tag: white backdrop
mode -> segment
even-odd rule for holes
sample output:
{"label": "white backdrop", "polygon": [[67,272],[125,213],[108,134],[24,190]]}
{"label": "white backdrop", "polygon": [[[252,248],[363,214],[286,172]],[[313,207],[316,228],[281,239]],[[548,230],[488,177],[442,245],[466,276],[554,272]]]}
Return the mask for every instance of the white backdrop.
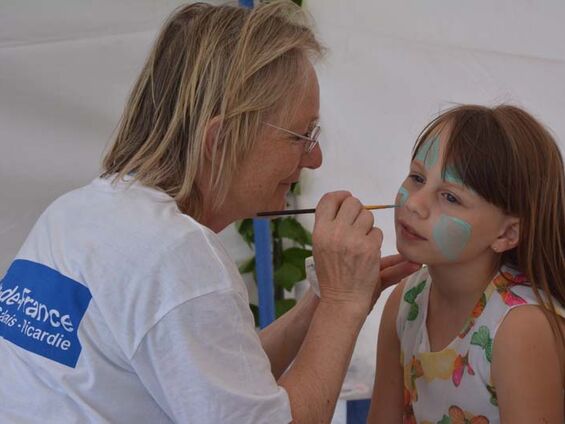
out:
{"label": "white backdrop", "polygon": [[[560,0],[511,0],[460,2],[437,0],[418,2],[371,0],[310,0],[305,3],[316,22],[321,39],[330,48],[328,57],[318,65],[321,89],[323,168],[303,174],[303,194],[298,198],[299,206],[312,207],[324,192],[346,188],[368,203],[391,202],[406,172],[410,150],[418,131],[442,108],[452,104],[469,102],[491,104],[506,101],[526,107],[550,127],[563,148],[565,139],[565,3]],[[180,2],[176,0],[101,0],[85,2],[66,0],[16,2],[0,1],[0,272],[2,276],[40,212],[60,194],[88,182],[98,174],[100,159],[116,125],[127,94],[163,18]],[[377,310],[367,325],[367,335],[356,352],[353,363],[358,370],[373,366]],[[391,211],[374,213],[385,234],[383,253],[395,251]],[[230,227],[222,235],[236,261],[247,257],[250,253]],[[303,220],[310,227],[311,216]]]}

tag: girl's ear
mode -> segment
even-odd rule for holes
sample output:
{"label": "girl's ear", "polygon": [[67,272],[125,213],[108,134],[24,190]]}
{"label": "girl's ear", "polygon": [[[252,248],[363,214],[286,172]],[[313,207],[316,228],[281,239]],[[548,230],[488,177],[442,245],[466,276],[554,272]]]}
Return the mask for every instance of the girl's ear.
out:
{"label": "girl's ear", "polygon": [[208,123],[206,127],[204,149],[204,154],[207,161],[211,161],[214,153],[218,146],[218,136],[220,129],[222,121],[220,116],[214,116]]}
{"label": "girl's ear", "polygon": [[491,245],[491,247],[495,252],[500,253],[510,250],[516,247],[518,244],[520,236],[520,230],[519,219],[514,217],[508,217],[507,221],[506,221],[501,233],[495,241]]}

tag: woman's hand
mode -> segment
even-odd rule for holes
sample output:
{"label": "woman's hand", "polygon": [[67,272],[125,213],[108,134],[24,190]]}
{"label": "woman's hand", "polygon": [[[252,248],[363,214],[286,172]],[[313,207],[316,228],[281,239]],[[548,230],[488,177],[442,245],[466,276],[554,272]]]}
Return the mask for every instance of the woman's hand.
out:
{"label": "woman's hand", "polygon": [[399,254],[386,256],[381,258],[380,265],[380,273],[381,285],[377,287],[373,295],[373,306],[383,289],[392,285],[396,284],[405,278],[417,271],[422,265],[407,260]]}
{"label": "woman's hand", "polygon": [[[364,208],[360,201],[347,192],[332,192],[323,196],[316,209],[316,218],[313,234],[313,252],[320,289],[322,302],[352,305],[355,309],[365,313],[372,307],[374,294],[381,292],[381,281],[380,250],[382,242],[382,234],[381,230],[373,226],[374,220],[372,213]],[[393,267],[398,264],[391,260]],[[391,272],[391,277],[395,276],[396,272]]]}

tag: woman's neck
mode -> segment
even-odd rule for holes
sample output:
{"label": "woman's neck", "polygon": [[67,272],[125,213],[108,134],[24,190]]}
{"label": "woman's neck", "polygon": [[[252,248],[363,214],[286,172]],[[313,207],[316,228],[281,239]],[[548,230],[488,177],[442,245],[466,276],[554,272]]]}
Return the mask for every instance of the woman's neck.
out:
{"label": "woman's neck", "polygon": [[198,221],[201,224],[207,227],[216,233],[220,232],[225,228],[232,223],[236,221],[234,218],[227,216],[227,214],[212,213],[208,210],[205,209],[201,217]]}

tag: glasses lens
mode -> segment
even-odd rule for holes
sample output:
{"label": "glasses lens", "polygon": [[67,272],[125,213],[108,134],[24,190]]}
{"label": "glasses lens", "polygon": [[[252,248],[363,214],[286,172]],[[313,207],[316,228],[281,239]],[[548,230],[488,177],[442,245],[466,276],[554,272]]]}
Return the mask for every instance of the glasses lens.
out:
{"label": "glasses lens", "polygon": [[306,152],[308,153],[312,151],[316,145],[318,141],[318,139],[320,132],[320,128],[321,127],[317,126],[312,129],[312,130],[308,137],[310,140],[305,145]]}
{"label": "glasses lens", "polygon": [[315,126],[312,130],[310,136],[311,139],[315,141],[317,141],[319,135],[321,130],[321,127],[319,126]]}

